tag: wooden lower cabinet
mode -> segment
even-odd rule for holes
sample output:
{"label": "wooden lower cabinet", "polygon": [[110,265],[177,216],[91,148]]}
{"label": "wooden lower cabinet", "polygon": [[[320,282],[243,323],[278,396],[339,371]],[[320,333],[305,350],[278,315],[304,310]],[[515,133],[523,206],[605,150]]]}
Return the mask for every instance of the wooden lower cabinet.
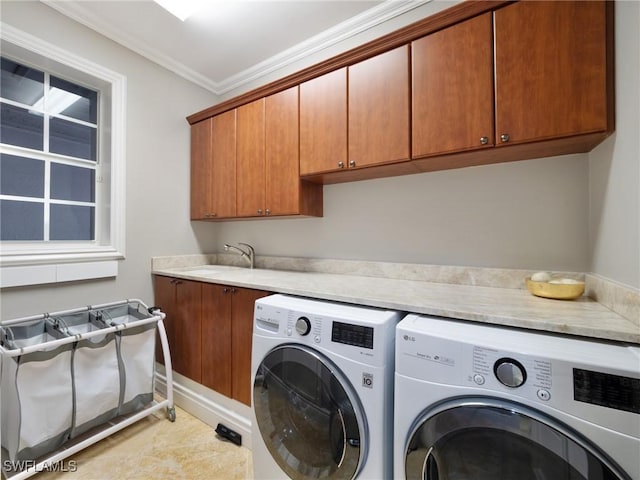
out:
{"label": "wooden lower cabinet", "polygon": [[202,384],[226,396],[231,397],[231,317],[232,311],[230,287],[214,284],[202,284],[203,293],[202,300],[202,315],[203,319],[201,344],[203,359]]}
{"label": "wooden lower cabinet", "polygon": [[256,300],[270,294],[270,292],[249,289],[235,288],[232,297],[231,344],[231,376],[232,398],[237,400],[249,406],[251,405],[251,361],[254,306]]}
{"label": "wooden lower cabinet", "polygon": [[[170,348],[173,370],[224,395],[251,406],[251,350],[254,304],[257,299],[267,296],[270,292],[179,279],[157,275],[154,280],[155,302],[167,316],[165,322]],[[159,343],[156,350],[156,359],[162,363],[162,352]]]}
{"label": "wooden lower cabinet", "polygon": [[[201,333],[201,306],[202,300],[201,283],[192,281],[160,276],[156,276],[154,283],[156,304],[167,315],[164,323],[167,333],[173,370],[197,382],[201,382],[201,349],[200,345]],[[161,348],[158,341],[156,356],[158,360],[162,357]]]}
{"label": "wooden lower cabinet", "polygon": [[270,294],[264,291],[203,283],[202,291],[202,384],[220,393],[251,406],[251,352],[254,306],[255,301]]}

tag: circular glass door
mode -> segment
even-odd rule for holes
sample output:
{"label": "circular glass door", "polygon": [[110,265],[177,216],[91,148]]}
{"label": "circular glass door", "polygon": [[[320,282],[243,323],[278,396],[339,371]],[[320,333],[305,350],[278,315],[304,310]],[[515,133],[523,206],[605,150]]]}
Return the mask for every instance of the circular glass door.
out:
{"label": "circular glass door", "polygon": [[567,428],[534,410],[514,403],[492,399],[481,399],[476,401],[462,400],[446,403],[422,416],[412,433],[405,455],[405,470],[407,479],[438,480],[627,480],[628,476],[621,472],[601,453]]}
{"label": "circular glass door", "polygon": [[300,345],[286,345],[275,348],[267,354],[257,370],[253,390],[254,409],[262,438],[273,458],[287,475],[293,479],[353,479],[358,471],[364,457],[365,433],[365,420],[351,384],[329,360],[313,350]]}

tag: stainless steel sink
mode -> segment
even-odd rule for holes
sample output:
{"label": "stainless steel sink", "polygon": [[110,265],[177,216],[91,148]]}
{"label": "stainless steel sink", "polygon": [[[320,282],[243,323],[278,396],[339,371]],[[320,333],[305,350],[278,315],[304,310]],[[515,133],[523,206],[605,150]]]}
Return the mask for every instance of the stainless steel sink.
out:
{"label": "stainless steel sink", "polygon": [[189,275],[204,276],[208,276],[231,272],[236,271],[242,269],[240,267],[221,265],[214,265],[210,266],[203,266],[195,267],[191,269],[183,269],[182,273]]}

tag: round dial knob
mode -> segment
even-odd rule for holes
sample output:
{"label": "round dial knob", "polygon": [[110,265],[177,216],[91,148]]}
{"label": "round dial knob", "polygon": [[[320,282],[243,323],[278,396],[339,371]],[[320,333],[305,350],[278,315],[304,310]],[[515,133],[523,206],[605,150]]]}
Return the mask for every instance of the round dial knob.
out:
{"label": "round dial knob", "polygon": [[494,372],[499,381],[504,385],[508,387],[515,388],[519,387],[525,383],[527,376],[526,371],[523,365],[515,359],[507,358],[500,358],[494,365]]}
{"label": "round dial knob", "polygon": [[311,328],[311,324],[308,318],[304,317],[299,317],[296,321],[295,328],[297,333],[302,336],[309,334]]}

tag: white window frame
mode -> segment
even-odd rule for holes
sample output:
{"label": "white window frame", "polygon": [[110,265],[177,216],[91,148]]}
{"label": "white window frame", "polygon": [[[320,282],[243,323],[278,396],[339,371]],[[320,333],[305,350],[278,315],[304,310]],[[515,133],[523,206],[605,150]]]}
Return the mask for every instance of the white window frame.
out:
{"label": "white window frame", "polygon": [[[96,240],[85,242],[0,242],[0,287],[30,285],[116,276],[118,263],[125,255],[125,176],[126,145],[125,141],[126,125],[126,77],[4,23],[0,22],[0,37],[3,55],[54,75],[75,80],[100,91],[99,98],[98,167],[96,173]],[[2,146],[3,153],[13,154],[19,147]],[[106,142],[101,133],[106,129],[110,129],[110,138]]]}

